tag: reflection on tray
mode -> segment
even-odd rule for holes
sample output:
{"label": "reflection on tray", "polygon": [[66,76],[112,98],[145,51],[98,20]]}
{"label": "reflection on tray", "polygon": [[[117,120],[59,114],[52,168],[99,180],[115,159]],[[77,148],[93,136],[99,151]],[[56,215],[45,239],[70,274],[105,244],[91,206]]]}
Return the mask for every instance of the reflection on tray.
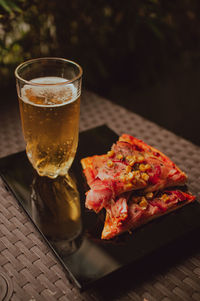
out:
{"label": "reflection on tray", "polygon": [[35,223],[54,247],[59,255],[66,256],[77,250],[81,243],[82,224],[81,217],[80,199],[76,184],[73,178],[69,176],[67,177],[59,177],[55,179],[51,179],[46,177],[40,177],[36,173],[32,183],[31,200],[32,217]]}

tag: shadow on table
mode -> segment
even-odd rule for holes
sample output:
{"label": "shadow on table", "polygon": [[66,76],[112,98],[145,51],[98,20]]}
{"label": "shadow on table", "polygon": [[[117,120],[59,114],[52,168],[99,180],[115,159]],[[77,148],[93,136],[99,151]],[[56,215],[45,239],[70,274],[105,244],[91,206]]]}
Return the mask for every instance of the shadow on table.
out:
{"label": "shadow on table", "polygon": [[[165,276],[165,274],[173,268],[178,268],[179,265],[185,266],[188,259],[200,253],[200,242],[198,238],[199,233],[199,229],[184,237],[178,241],[178,240],[173,244],[164,247],[137,262],[135,265],[131,265],[105,278],[99,282],[93,287],[93,291],[98,300],[114,300],[126,295],[129,293],[134,294],[134,291],[139,291],[146,282],[150,285],[152,280],[158,280]],[[180,278],[174,274],[176,273],[174,270],[170,272],[173,273],[175,277]],[[146,290],[142,289],[143,293],[149,289],[147,287]],[[136,297],[136,301],[138,299],[138,295],[134,297]]]}

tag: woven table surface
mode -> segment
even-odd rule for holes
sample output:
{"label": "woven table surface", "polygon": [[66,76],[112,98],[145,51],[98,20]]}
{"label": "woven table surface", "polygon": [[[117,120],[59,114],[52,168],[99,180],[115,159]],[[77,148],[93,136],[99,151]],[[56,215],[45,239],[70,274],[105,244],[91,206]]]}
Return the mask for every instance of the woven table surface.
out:
{"label": "woven table surface", "polygon": [[[105,283],[81,293],[68,279],[63,268],[21,208],[11,193],[6,190],[3,181],[0,181],[0,271],[10,278],[13,288],[12,301],[21,300],[28,300],[32,301],[39,300],[87,300],[91,301],[104,300],[114,300],[123,301],[134,300],[139,301],[200,300],[200,250],[197,246],[192,252],[188,251],[180,260],[176,259],[169,265],[147,274],[143,269],[138,276],[138,281],[130,281],[131,272],[120,279],[113,278],[105,286]],[[200,195],[199,185],[200,179],[200,148],[147,120],[90,92],[83,92],[80,121],[80,132],[104,124],[120,135],[125,132],[135,136],[156,147],[166,154],[188,174],[188,185],[190,189],[199,199]],[[21,128],[18,106],[13,104],[8,107],[2,108],[0,115],[0,158],[25,149]]]}

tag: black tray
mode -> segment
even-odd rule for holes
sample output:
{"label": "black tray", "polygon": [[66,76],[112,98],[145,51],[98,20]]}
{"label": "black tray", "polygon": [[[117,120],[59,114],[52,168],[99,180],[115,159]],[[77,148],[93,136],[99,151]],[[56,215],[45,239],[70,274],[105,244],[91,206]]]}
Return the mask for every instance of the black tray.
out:
{"label": "black tray", "polygon": [[[24,152],[22,152],[0,159],[0,173],[6,185],[12,192],[32,221],[61,262],[71,278],[80,289],[85,289],[90,285],[123,268],[130,266],[138,265],[145,258],[149,258],[156,252],[162,255],[166,247],[172,244],[176,245],[176,251],[178,242],[184,241],[200,230],[200,206],[198,202],[190,204],[176,211],[151,222],[144,226],[136,230],[131,234],[124,234],[112,241],[104,241],[100,240],[100,235],[103,224],[103,214],[97,215],[84,208],[85,193],[87,186],[83,177],[80,162],[81,158],[95,154],[101,154],[108,151],[113,142],[117,140],[117,135],[106,126],[102,126],[85,132],[80,133],[79,146],[78,151],[71,170],[76,179],[81,202],[83,227],[83,231],[71,242],[69,246],[73,252],[65,254],[59,244],[52,240],[51,235],[45,234],[40,224],[33,220],[33,215],[31,203],[31,197],[34,179],[37,177]],[[48,218],[48,202],[44,205],[43,218]]]}

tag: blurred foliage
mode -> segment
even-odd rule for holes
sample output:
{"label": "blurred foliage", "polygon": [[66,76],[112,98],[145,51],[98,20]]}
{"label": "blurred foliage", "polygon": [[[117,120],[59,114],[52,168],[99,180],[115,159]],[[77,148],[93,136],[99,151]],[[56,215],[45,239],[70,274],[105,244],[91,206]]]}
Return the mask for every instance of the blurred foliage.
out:
{"label": "blurred foliage", "polygon": [[36,57],[49,56],[58,56],[75,60],[83,66],[85,83],[88,88],[104,93],[109,87],[111,82],[116,84],[128,82],[136,87],[153,82],[165,71],[170,61],[174,59],[182,59],[187,60],[199,58],[200,42],[200,0],[176,0],[172,1],[162,0],[129,0],[125,1],[111,0],[83,1],[79,0],[67,1],[59,1],[49,0],[48,2],[40,0],[0,0],[0,67],[1,85],[6,87],[8,80],[14,80],[13,72],[16,65],[25,60]]}

